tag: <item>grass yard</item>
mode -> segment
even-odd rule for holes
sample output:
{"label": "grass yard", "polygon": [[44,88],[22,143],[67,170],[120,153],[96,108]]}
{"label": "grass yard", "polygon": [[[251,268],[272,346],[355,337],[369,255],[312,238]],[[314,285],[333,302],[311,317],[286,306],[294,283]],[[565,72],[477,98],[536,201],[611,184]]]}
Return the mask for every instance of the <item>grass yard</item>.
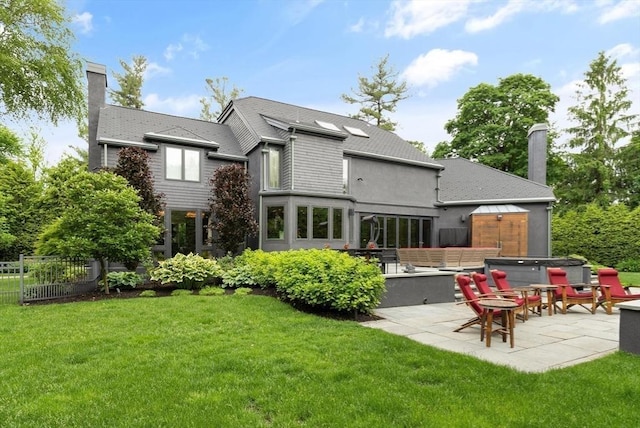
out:
{"label": "grass yard", "polygon": [[625,284],[629,284],[635,287],[640,287],[640,272],[619,272],[619,277],[622,283]]}
{"label": "grass yard", "polygon": [[470,357],[439,350],[350,321],[338,321],[302,313],[271,297],[226,295],[120,299],[91,302],[26,306],[0,305],[0,425],[15,427],[152,427],[374,427],[617,426],[640,426],[640,357],[619,353],[574,367],[540,374],[526,374],[480,361]]}

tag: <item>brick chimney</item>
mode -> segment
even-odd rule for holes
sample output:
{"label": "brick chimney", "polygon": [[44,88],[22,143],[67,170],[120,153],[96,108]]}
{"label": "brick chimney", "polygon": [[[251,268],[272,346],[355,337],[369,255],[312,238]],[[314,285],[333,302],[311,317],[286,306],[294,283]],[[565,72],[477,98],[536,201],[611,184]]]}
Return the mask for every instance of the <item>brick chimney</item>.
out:
{"label": "brick chimney", "polygon": [[535,182],[546,185],[547,161],[547,136],[548,126],[544,123],[538,123],[540,124],[535,124],[528,130],[528,179]]}
{"label": "brick chimney", "polygon": [[89,171],[97,171],[101,166],[101,151],[97,141],[97,133],[100,109],[105,106],[107,82],[106,67],[105,65],[88,62],[86,71],[88,83],[88,139]]}

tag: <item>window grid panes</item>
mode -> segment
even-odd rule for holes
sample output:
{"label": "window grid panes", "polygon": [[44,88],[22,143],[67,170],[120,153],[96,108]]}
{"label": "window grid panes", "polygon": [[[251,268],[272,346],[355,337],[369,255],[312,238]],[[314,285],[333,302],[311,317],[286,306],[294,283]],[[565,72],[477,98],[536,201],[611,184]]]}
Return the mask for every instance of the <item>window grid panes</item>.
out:
{"label": "window grid panes", "polygon": [[312,234],[314,239],[328,239],[328,217],[329,209],[322,207],[313,207],[313,213]]}
{"label": "window grid panes", "polygon": [[304,239],[308,238],[308,207],[304,206],[297,206],[297,238]]}
{"label": "window grid panes", "polygon": [[193,181],[197,182],[200,181],[200,151],[170,147],[167,146],[165,154],[165,176],[167,179],[174,180]]}
{"label": "window grid panes", "polygon": [[342,225],[343,213],[343,209],[339,208],[333,208],[333,221],[332,228],[333,230],[332,239],[339,240],[343,239],[342,237],[343,223]]}
{"label": "window grid panes", "polygon": [[268,173],[268,178],[269,188],[274,189],[280,189],[280,178],[281,154],[280,150],[273,148],[269,148],[269,158],[268,160],[269,164]]}
{"label": "window grid panes", "polygon": [[284,206],[271,206],[267,208],[267,239],[273,239],[280,240],[284,239],[285,227],[285,217]]}

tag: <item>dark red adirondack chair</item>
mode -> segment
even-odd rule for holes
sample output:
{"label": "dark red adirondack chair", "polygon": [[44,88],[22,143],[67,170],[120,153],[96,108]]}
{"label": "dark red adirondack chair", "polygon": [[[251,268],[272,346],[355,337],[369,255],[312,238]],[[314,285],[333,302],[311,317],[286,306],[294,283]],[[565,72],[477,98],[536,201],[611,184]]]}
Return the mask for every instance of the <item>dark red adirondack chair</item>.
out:
{"label": "dark red adirondack chair", "polygon": [[600,295],[598,299],[598,305],[603,306],[608,314],[612,314],[612,308],[617,303],[640,299],[640,293],[633,294],[629,293],[628,287],[623,286],[620,282],[617,270],[612,268],[604,268],[598,270],[597,274],[600,287]]}

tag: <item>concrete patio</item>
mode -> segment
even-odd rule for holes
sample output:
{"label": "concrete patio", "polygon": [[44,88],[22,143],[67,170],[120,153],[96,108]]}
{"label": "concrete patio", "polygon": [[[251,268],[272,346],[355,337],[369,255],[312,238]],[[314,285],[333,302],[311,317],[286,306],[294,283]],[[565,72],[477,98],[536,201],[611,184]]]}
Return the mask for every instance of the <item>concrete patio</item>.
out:
{"label": "concrete patio", "polygon": [[465,354],[500,365],[509,366],[524,372],[541,372],[556,368],[566,367],[595,359],[618,350],[620,313],[615,307],[612,315],[607,315],[601,307],[593,314],[581,307],[573,307],[564,315],[559,312],[550,317],[545,309],[542,316],[530,315],[528,321],[524,322],[518,320],[514,331],[515,347],[510,349],[508,338],[505,344],[499,335],[494,335],[490,349],[480,339],[480,327],[476,324],[457,333],[453,331],[475,315],[465,304],[447,303],[426,305],[393,307],[376,309],[375,314],[384,319],[362,323],[362,325],[383,330],[395,334],[405,336],[420,343],[442,349]]}

